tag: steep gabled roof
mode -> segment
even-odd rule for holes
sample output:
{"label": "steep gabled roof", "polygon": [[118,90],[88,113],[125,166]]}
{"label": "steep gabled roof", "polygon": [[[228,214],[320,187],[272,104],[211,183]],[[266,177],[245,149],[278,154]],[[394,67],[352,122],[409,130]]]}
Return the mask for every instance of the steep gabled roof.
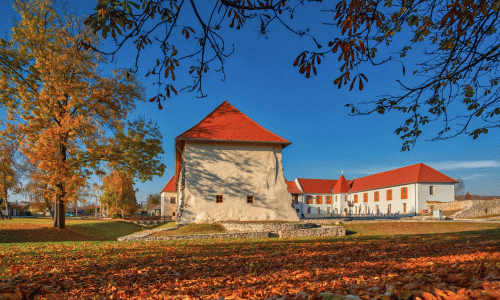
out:
{"label": "steep gabled roof", "polygon": [[290,142],[264,128],[234,107],[226,101],[225,101],[196,125],[177,137],[176,140],[191,140],[214,141],[233,141],[254,142],[275,143],[282,144],[285,148]]}
{"label": "steep gabled roof", "polygon": [[352,187],[351,192],[356,192],[381,188],[386,187],[395,186],[413,183],[456,183],[457,181],[434,169],[422,163],[412,165],[376,174],[360,178],[354,180]]}
{"label": "steep gabled roof", "polygon": [[340,177],[337,181],[334,187],[333,188],[333,193],[337,194],[342,193],[347,193],[349,192],[351,188],[348,181],[347,181],[343,175],[342,173]]}
{"label": "steep gabled roof", "polygon": [[288,187],[288,192],[292,194],[303,194],[303,193],[297,186],[295,182],[296,181],[290,181],[286,180],[286,183]]}
{"label": "steep gabled roof", "polygon": [[298,180],[304,192],[304,193],[319,194],[331,194],[332,192],[333,187],[335,186],[336,180],[324,179],[312,179],[298,178]]}
{"label": "steep gabled roof", "polygon": [[174,176],[170,179],[170,180],[162,190],[161,193],[166,192],[176,192],[176,188]]}

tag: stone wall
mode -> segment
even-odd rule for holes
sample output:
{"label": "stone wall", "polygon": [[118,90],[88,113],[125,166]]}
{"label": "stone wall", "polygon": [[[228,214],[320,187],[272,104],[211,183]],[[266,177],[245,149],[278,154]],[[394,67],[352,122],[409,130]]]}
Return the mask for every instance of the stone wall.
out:
{"label": "stone wall", "polygon": [[468,200],[472,202],[470,206],[454,214],[452,218],[456,219],[460,219],[477,217],[500,214],[500,200]]}
{"label": "stone wall", "polygon": [[233,233],[227,233],[205,234],[182,235],[162,236],[147,236],[138,238],[136,237],[130,237],[128,236],[119,238],[118,241],[135,241],[139,240],[143,241],[166,240],[183,240],[206,239],[215,239],[238,238],[269,238],[269,232],[235,232]]}
{"label": "stone wall", "polygon": [[[316,236],[320,237],[327,236],[345,236],[345,228],[338,226],[324,226],[326,227],[290,230],[270,231],[233,232],[227,233],[205,234],[182,235],[162,236],[156,236],[146,235],[144,231],[139,234],[134,234],[118,238],[118,241],[146,241],[169,240],[180,240],[215,239],[240,238],[273,238],[277,237],[281,238],[308,237]],[[152,232],[148,234],[154,233]]]}
{"label": "stone wall", "polygon": [[428,204],[427,206],[430,211],[437,210],[447,211],[460,210],[467,208],[471,206],[473,200],[467,200],[465,201],[456,201],[450,202],[436,203]]}
{"label": "stone wall", "polygon": [[297,230],[318,227],[315,223],[281,223],[275,222],[252,223],[230,222],[221,222],[220,224],[225,227],[229,231],[274,231]]}
{"label": "stone wall", "polygon": [[279,231],[277,235],[281,238],[303,237],[320,236],[318,237],[329,236],[345,236],[345,228],[338,226],[325,226],[325,227],[305,229]]}

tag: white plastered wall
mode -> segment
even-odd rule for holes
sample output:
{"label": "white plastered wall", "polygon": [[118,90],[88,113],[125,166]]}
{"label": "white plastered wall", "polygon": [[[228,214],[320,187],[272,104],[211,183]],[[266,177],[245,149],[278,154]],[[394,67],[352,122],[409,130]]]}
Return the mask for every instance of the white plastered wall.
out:
{"label": "white plastered wall", "polygon": [[[370,190],[351,193],[349,200],[354,200],[354,195],[358,194],[358,203],[354,203],[354,207],[351,209],[354,215],[356,212],[356,207],[358,207],[358,214],[361,207],[361,214],[364,214],[366,205],[368,214],[376,214],[376,206],[378,205],[379,212],[382,214],[388,214],[388,205],[391,204],[391,213],[393,214],[397,213],[405,215],[413,215],[419,209],[415,200],[418,196],[416,193],[415,184],[406,184],[408,185],[403,185],[379,189]],[[408,195],[407,199],[401,199],[401,187],[407,187],[408,191],[407,190]],[[387,190],[392,189],[392,200],[387,200]],[[379,201],[375,202],[374,199],[374,192],[379,191]],[[368,192],[368,202],[363,202],[363,194]],[[406,212],[404,212],[403,205],[406,202]]]}
{"label": "white plastered wall", "polygon": [[[454,191],[455,185],[452,183],[417,183],[418,204],[419,210],[427,209],[427,201],[451,202],[454,201],[454,195],[455,189]],[[430,186],[433,186],[434,191],[433,195],[430,195]]]}
{"label": "white plastered wall", "polygon": [[[181,223],[198,223],[231,220],[275,220],[298,221],[298,215],[291,205],[292,199],[285,182],[281,160],[282,154],[282,144],[236,143],[232,142],[224,143],[186,141],[183,155],[184,173],[184,191],[182,196]],[[223,195],[223,203],[216,203],[216,195]],[[247,203],[247,196],[254,196],[254,204]]]}
{"label": "white plastered wall", "polygon": [[[173,192],[162,192],[161,195],[161,217],[173,217],[174,220],[176,218],[175,217],[173,213],[176,212],[177,208],[177,193]],[[172,196],[176,198],[176,202],[172,205],[171,200]]]}

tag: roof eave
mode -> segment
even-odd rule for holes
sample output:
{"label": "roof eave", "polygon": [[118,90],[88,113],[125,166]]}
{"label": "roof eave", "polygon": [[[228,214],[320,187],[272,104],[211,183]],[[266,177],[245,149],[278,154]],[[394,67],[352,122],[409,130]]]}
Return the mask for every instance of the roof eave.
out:
{"label": "roof eave", "polygon": [[180,138],[178,137],[174,140],[195,141],[215,142],[233,142],[252,143],[258,143],[275,144],[279,144],[283,145],[283,149],[292,143],[288,141],[286,143],[282,142],[262,141],[257,141],[237,140],[229,140],[209,139],[205,139],[185,138]]}

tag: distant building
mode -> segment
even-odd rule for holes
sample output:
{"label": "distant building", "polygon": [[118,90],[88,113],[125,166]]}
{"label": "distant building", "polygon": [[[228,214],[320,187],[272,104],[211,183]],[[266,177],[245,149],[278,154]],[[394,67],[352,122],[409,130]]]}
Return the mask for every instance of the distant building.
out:
{"label": "distant building", "polygon": [[437,201],[442,202],[449,202],[454,201],[454,188],[457,181],[434,169],[422,163],[412,165],[348,181],[342,174],[338,180],[316,179],[307,179],[299,178],[295,180],[295,187],[289,185],[289,190],[297,188],[303,194],[297,193],[298,202],[293,204],[299,214],[308,217],[343,216],[349,215],[358,216],[405,215],[414,215],[427,208],[427,202]]}
{"label": "distant building", "polygon": [[174,175],[161,191],[161,199],[160,208],[161,214],[160,212],[161,217],[170,217],[174,220],[176,219],[177,207],[177,195],[175,181],[175,177]]}

